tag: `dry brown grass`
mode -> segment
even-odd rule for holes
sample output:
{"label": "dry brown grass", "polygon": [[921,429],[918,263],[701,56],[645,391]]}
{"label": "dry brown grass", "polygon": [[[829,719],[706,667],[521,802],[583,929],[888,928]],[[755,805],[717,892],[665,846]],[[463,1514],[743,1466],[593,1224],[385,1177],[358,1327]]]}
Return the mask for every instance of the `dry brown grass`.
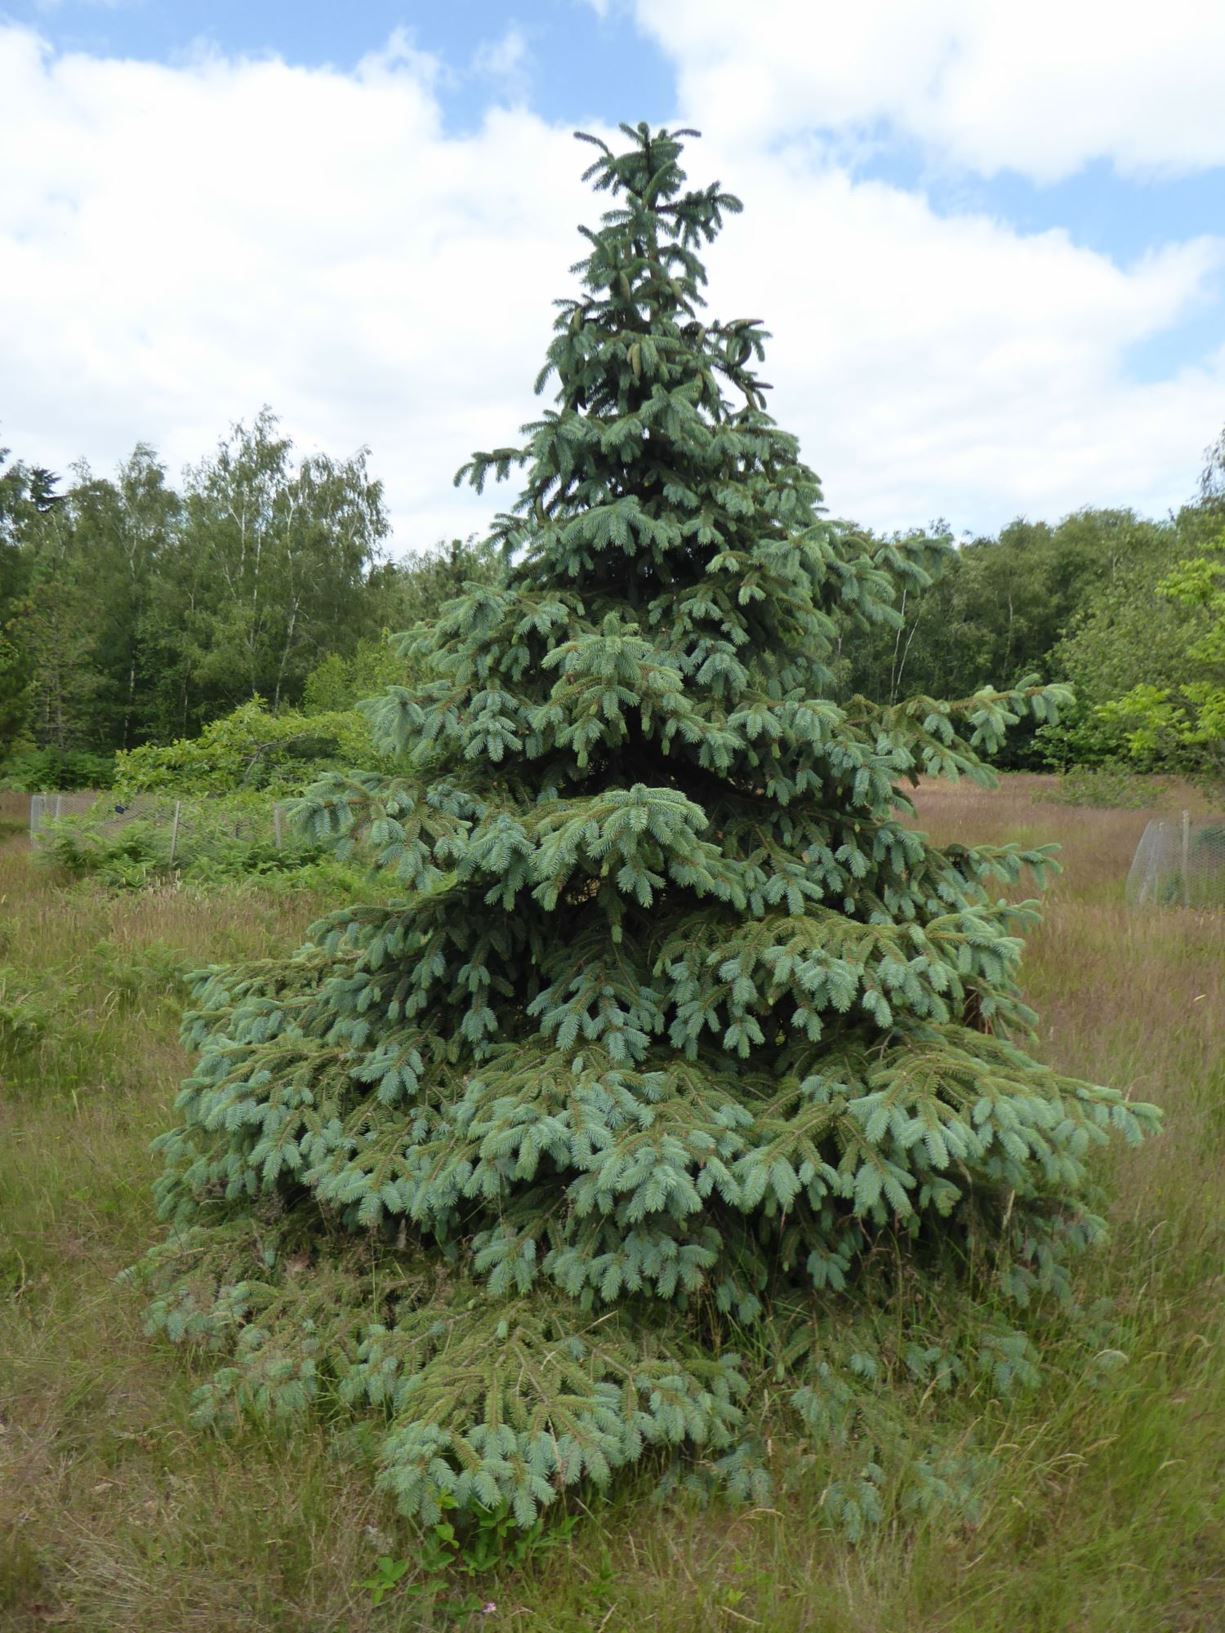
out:
{"label": "dry brown grass", "polygon": [[[1058,843],[1062,872],[1045,894],[1043,923],[1027,944],[1024,969],[1027,998],[1039,1012],[1043,1056],[1070,1074],[1123,1087],[1134,1099],[1158,1101],[1168,1113],[1164,1138],[1122,1161],[1116,1172],[1119,1210],[1185,1191],[1211,1211],[1220,1182],[1219,1143],[1225,1099],[1225,914],[1211,911],[1128,911],[1123,900],[1123,881],[1151,812],[1062,807],[1043,801],[1055,778],[1009,777],[996,792],[927,785],[919,793],[920,824],[938,840],[1022,840],[1030,844]],[[1198,813],[1205,809],[1202,795],[1182,787],[1171,798]]]}

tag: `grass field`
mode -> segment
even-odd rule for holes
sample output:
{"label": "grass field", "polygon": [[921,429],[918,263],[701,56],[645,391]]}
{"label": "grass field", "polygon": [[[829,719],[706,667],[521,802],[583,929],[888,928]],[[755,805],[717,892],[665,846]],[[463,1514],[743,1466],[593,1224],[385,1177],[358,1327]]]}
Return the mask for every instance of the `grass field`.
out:
{"label": "grass field", "polygon": [[1044,804],[1037,779],[1012,778],[996,793],[924,790],[922,824],[939,838],[1059,840],[1066,866],[1026,958],[1028,996],[1041,1013],[1041,1053],[1062,1068],[1164,1106],[1168,1132],[1144,1148],[1110,1155],[1113,1239],[1080,1270],[1084,1300],[1109,1300],[1120,1359],[1107,1389],[1064,1327],[1052,1325],[1043,1384],[1018,1398],[917,1403],[952,1446],[972,1438],[994,1458],[980,1513],[912,1520],[886,1506],[885,1522],[854,1547],[830,1524],[816,1465],[766,1509],[649,1504],[642,1489],[622,1491],[583,1520],[572,1539],[518,1570],[431,1596],[406,1592],[415,1572],[378,1608],[360,1584],[381,1551],[413,1560],[415,1541],[322,1428],[220,1439],[189,1427],[190,1360],[142,1335],[140,1296],[113,1280],[154,1238],[149,1141],[165,1124],[184,1062],[176,1041],[179,969],[288,946],[324,903],[231,892],[202,899],[174,890],[116,896],[60,887],[32,868],[23,838],[4,839],[0,860],[0,1629],[68,1626],[96,1633],[352,1633],[486,1627],[538,1633],[763,1629],[781,1633],[1205,1633],[1225,1627],[1225,1187],[1225,916],[1173,910],[1130,916],[1122,905],[1122,878],[1147,815]]}

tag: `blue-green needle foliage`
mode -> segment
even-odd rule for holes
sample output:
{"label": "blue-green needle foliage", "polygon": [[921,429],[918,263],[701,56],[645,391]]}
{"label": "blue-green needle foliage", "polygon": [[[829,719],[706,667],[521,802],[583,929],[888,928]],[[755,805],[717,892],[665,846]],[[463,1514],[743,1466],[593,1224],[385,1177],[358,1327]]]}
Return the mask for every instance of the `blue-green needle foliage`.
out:
{"label": "blue-green needle foliage", "polygon": [[[459,475],[476,485],[524,467],[523,494],[493,530],[512,565],[505,585],[473,585],[411,642],[436,678],[368,706],[379,745],[415,765],[410,777],[338,776],[312,790],[300,813],[310,834],[364,847],[394,883],[391,902],[336,911],[290,959],[203,973],[186,1032],[199,1060],[180,1097],[159,1194],[173,1234],[151,1257],[155,1323],[222,1352],[200,1408],[290,1415],[318,1401],[377,1421],[383,1481],[412,1515],[509,1505],[522,1525],[569,1485],[673,1448],[745,1482],[748,1370],[731,1346],[779,1310],[854,1294],[869,1255],[985,1262],[1018,1301],[1060,1286],[1067,1251],[1098,1233],[1085,1164],[1112,1127],[1135,1139],[1156,1114],[1029,1059],[1015,973],[1034,905],[997,899],[998,884],[1050,863],[1044,852],[931,845],[909,823],[905,787],[922,774],[991,780],[980,759],[1025,712],[1051,719],[1060,689],[1030,683],[957,701],[830,702],[838,644],[893,612],[897,585],[923,582],[940,564],[823,520],[818,480],[764,409],[761,327],[705,315],[701,252],[740,204],[718,187],[686,188],[679,134],[638,127],[620,154],[597,141],[589,178],[611,201],[558,315],[541,382],[557,395],[520,444],[476,455]],[[814,1387],[797,1362],[794,1399],[801,1417]]]}

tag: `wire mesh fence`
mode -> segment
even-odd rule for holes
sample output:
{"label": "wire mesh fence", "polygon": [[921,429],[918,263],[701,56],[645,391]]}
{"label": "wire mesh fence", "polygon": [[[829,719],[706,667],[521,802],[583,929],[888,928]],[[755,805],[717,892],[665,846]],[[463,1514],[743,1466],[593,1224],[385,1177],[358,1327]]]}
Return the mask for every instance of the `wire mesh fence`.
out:
{"label": "wire mesh fence", "polygon": [[67,817],[82,818],[91,838],[101,840],[125,838],[146,843],[151,852],[172,868],[188,859],[211,856],[236,846],[268,845],[279,851],[296,843],[285,803],[269,800],[181,799],[153,794],[119,799],[108,793],[81,791],[30,795],[29,824],[31,843],[37,846],[57,832],[53,825]]}
{"label": "wire mesh fence", "polygon": [[1126,899],[1130,907],[1163,906],[1216,909],[1225,909],[1225,818],[1193,822],[1185,811],[1180,818],[1150,820],[1139,842],[1126,881]]}
{"label": "wire mesh fence", "polygon": [[31,841],[36,841],[39,833],[48,823],[66,816],[84,814],[90,810],[99,797],[96,791],[36,793],[29,796],[29,825]]}

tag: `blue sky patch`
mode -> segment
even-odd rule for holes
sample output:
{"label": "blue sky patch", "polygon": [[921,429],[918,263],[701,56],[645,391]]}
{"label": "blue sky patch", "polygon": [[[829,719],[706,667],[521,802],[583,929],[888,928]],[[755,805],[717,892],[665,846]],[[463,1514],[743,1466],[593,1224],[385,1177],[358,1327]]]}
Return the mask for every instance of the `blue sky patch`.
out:
{"label": "blue sky patch", "polygon": [[[476,127],[490,101],[523,101],[549,121],[581,123],[584,119],[665,121],[672,111],[675,78],[668,61],[617,6],[602,17],[584,0],[534,0],[510,9],[500,0],[456,0],[449,4],[404,4],[389,0],[368,0],[354,8],[323,0],[115,0],[114,4],[23,0],[0,10],[0,16],[27,24],[64,50],[174,62],[205,42],[230,55],[280,56],[292,64],[351,70],[365,56],[382,48],[396,29],[406,29],[417,48],[440,58],[445,70],[437,87],[447,129],[454,135]],[[522,42],[522,56],[505,49],[508,38]]]}

